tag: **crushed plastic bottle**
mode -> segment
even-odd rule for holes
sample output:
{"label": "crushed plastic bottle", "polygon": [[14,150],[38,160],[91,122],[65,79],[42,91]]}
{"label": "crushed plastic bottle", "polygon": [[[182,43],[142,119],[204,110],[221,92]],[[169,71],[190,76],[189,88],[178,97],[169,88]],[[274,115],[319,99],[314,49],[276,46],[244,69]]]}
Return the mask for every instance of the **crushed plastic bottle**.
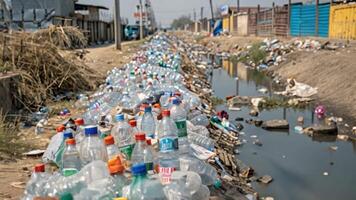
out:
{"label": "crushed plastic bottle", "polygon": [[81,144],[81,148],[80,156],[84,165],[85,165],[95,160],[101,160],[105,162],[108,160],[107,152],[103,141],[99,138],[98,131],[98,127],[96,126],[89,126],[85,127],[85,138]]}
{"label": "crushed plastic bottle", "polygon": [[197,134],[193,132],[191,132],[188,136],[189,142],[196,144],[205,148],[211,151],[213,151],[215,147],[215,141],[210,138],[203,135]]}

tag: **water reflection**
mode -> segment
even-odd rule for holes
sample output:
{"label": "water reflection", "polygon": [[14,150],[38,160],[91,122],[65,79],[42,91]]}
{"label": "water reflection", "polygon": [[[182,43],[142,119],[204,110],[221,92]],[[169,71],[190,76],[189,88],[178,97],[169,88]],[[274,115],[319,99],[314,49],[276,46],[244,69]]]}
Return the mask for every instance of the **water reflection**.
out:
{"label": "water reflection", "polygon": [[[324,135],[314,135],[311,137],[294,132],[294,128],[297,124],[297,119],[300,115],[304,117],[304,126],[308,126],[315,123],[322,123],[315,117],[312,109],[277,108],[269,110],[262,110],[258,118],[262,120],[281,119],[285,119],[289,121],[290,125],[290,129],[284,132],[272,131],[268,131],[250,124],[243,122],[245,135],[241,135],[241,139],[245,139],[248,142],[242,146],[238,158],[242,160],[248,165],[253,167],[257,172],[256,176],[261,176],[267,174],[273,177],[274,181],[267,186],[262,184],[254,183],[255,189],[263,196],[272,196],[278,199],[298,200],[319,199],[327,200],[340,199],[356,199],[356,190],[352,190],[356,182],[356,142],[351,143],[338,141],[336,136]],[[232,95],[251,96],[273,96],[273,89],[275,86],[269,78],[257,71],[248,69],[242,65],[225,60],[215,56],[214,61],[215,64],[221,63],[218,70],[211,67],[212,76],[209,77],[211,81],[215,96],[222,98]],[[250,107],[242,107],[240,111],[228,111],[232,123],[236,123],[232,120],[239,116],[245,119],[253,118],[249,115]],[[260,147],[252,143],[251,135],[255,135],[264,145]],[[268,90],[267,94],[261,94],[258,89],[265,86]],[[220,110],[229,110],[225,105],[220,105],[215,109]],[[330,149],[331,144],[339,148],[335,151]],[[328,172],[328,176],[323,175],[324,172]]]}

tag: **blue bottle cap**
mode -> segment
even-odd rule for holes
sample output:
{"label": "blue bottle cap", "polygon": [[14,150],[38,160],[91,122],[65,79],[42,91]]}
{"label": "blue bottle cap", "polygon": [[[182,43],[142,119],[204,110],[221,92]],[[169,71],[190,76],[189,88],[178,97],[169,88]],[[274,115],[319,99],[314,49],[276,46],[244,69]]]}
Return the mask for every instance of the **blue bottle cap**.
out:
{"label": "blue bottle cap", "polygon": [[63,134],[63,139],[65,140],[69,138],[73,138],[73,134],[72,131],[68,130],[66,130]]}
{"label": "blue bottle cap", "polygon": [[116,121],[124,121],[124,114],[117,114],[115,117]]}
{"label": "blue bottle cap", "polygon": [[172,101],[173,105],[179,105],[180,104],[180,100],[178,98],[174,98]]}
{"label": "blue bottle cap", "polygon": [[86,136],[93,135],[99,134],[98,133],[98,127],[96,126],[88,126],[86,127],[85,127],[84,131]]}
{"label": "blue bottle cap", "polygon": [[132,170],[133,175],[145,175],[147,173],[146,169],[146,165],[144,164],[137,164],[133,165],[131,170]]}
{"label": "blue bottle cap", "polygon": [[147,108],[146,106],[144,112],[151,112],[152,110],[151,106],[147,106]]}

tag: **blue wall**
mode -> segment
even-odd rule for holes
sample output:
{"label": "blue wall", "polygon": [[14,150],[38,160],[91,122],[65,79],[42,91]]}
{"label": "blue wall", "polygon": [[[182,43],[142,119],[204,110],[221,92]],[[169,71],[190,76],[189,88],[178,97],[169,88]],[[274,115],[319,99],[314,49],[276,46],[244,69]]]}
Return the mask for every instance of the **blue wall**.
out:
{"label": "blue wall", "polygon": [[[316,30],[315,24],[316,18],[316,6],[312,5],[292,4],[291,8],[290,25],[290,32],[291,36],[316,36],[315,30]],[[330,8],[330,4],[320,4],[318,9],[319,13],[318,22],[318,36],[323,37],[328,37],[329,15]]]}

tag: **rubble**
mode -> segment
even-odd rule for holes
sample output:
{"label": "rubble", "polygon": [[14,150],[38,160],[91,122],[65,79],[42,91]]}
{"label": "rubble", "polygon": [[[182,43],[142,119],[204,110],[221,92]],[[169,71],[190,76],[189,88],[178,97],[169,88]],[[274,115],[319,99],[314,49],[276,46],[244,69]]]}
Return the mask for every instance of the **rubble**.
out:
{"label": "rubble", "polygon": [[336,135],[338,133],[338,129],[337,126],[330,126],[318,124],[319,125],[313,125],[304,129],[303,131],[308,134],[310,135],[317,134],[325,134]]}
{"label": "rubble", "polygon": [[261,127],[268,130],[277,129],[289,129],[289,124],[287,120],[268,120],[263,122]]}
{"label": "rubble", "polygon": [[258,182],[263,182],[261,183],[267,184],[271,182],[272,182],[273,178],[269,175],[264,175],[266,176],[263,176],[257,179]]}

